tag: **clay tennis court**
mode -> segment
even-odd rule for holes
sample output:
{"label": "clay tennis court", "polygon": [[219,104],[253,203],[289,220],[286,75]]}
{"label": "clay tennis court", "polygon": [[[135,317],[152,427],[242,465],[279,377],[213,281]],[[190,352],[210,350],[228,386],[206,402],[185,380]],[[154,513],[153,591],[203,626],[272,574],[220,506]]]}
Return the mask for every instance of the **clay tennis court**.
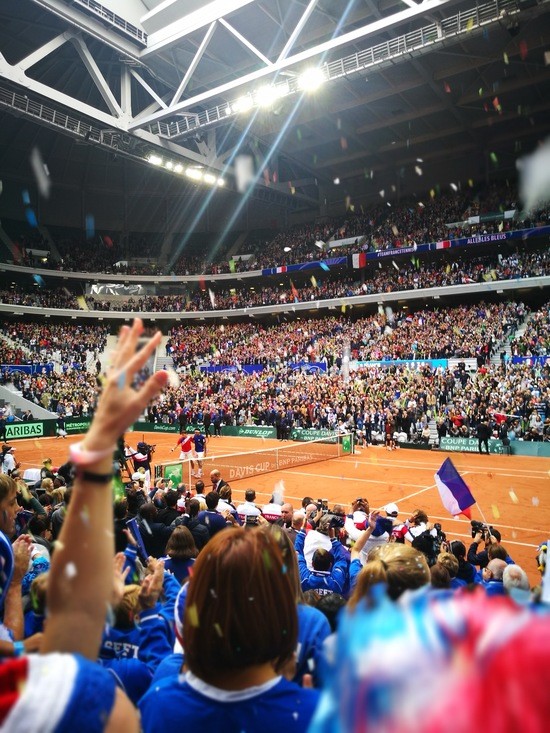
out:
{"label": "clay tennis court", "polygon": [[[298,508],[303,496],[329,499],[330,504],[341,503],[347,506],[358,497],[367,497],[372,508],[378,508],[391,501],[397,503],[403,518],[416,508],[423,508],[433,522],[441,522],[449,539],[461,539],[467,543],[471,536],[469,521],[464,518],[456,520],[449,516],[441,504],[434,480],[434,474],[446,457],[450,456],[478,502],[472,509],[472,518],[482,519],[481,511],[489,523],[501,531],[504,544],[515,561],[524,568],[533,584],[540,582],[535,560],[536,546],[550,537],[550,459],[514,456],[449,453],[433,451],[400,450],[389,452],[382,447],[356,448],[356,454],[239,480],[231,480],[234,500],[241,500],[246,488],[256,488],[259,503],[267,503],[276,483],[283,480],[285,488],[285,499]],[[21,440],[14,442],[17,460],[22,462],[21,468],[38,467],[46,456],[52,458],[54,466],[67,461],[69,444],[80,439],[77,435],[64,440],[51,438]],[[223,436],[209,439],[207,446],[207,457],[279,447],[286,444],[270,439]],[[156,446],[155,463],[173,462],[178,453],[169,453],[179,436],[172,434],[126,434],[131,445],[142,439]],[[209,477],[205,470],[205,482],[208,487]]]}

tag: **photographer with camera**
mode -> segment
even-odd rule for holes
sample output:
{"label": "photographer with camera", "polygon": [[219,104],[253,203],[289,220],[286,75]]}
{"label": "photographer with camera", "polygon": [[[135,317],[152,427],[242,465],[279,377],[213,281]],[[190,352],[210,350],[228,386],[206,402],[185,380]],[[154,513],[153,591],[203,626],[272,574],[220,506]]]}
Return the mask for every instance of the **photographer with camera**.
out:
{"label": "photographer with camera", "polygon": [[[467,557],[468,562],[479,567],[481,569],[485,568],[488,564],[490,560],[488,552],[488,548],[493,544],[501,544],[501,533],[496,529],[476,520],[471,520],[473,542],[469,546]],[[507,564],[514,564],[513,559],[507,554],[505,560]],[[485,544],[485,548],[478,552],[479,544],[483,541]]]}
{"label": "photographer with camera", "polygon": [[332,520],[329,514],[325,514],[319,524],[319,533],[325,533],[330,543],[330,550],[324,547],[320,547],[314,550],[311,561],[312,569],[308,568],[304,551],[304,546],[307,539],[314,531],[310,531],[306,538],[306,534],[302,529],[297,535],[295,543],[302,591],[313,590],[320,595],[328,595],[334,593],[343,594],[348,584],[348,558],[343,546],[335,536],[335,529],[331,526]]}
{"label": "photographer with camera", "polygon": [[134,464],[134,468],[136,472],[141,468],[143,468],[145,472],[144,477],[145,475],[144,485],[146,490],[149,490],[151,486],[151,470],[152,456],[155,451],[156,446],[141,441],[137,443],[137,452],[128,452],[126,457],[131,457]]}

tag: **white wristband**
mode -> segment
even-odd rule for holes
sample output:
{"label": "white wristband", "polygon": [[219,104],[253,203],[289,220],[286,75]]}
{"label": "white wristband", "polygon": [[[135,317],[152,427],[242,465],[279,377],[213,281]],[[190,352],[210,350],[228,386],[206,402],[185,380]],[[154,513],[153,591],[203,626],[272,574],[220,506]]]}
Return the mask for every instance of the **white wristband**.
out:
{"label": "white wristband", "polygon": [[93,464],[113,455],[115,449],[115,445],[111,448],[100,451],[89,451],[82,449],[82,441],[71,445],[69,448],[69,453],[71,461],[77,466],[88,466]]}

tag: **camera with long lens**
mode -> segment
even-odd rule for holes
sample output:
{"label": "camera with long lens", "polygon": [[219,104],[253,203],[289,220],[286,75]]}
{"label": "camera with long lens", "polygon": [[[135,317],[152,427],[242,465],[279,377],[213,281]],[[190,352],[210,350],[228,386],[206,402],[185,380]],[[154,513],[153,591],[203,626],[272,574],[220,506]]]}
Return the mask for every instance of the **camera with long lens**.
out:
{"label": "camera with long lens", "polygon": [[493,528],[492,526],[488,526],[484,523],[477,520],[471,520],[471,535],[473,539],[478,533],[482,535],[482,539],[486,540],[490,533],[492,532]]}
{"label": "camera with long lens", "polygon": [[137,448],[139,452],[145,455],[148,454],[152,454],[155,452],[156,448],[156,444],[148,444],[144,442],[140,442],[137,444]]}

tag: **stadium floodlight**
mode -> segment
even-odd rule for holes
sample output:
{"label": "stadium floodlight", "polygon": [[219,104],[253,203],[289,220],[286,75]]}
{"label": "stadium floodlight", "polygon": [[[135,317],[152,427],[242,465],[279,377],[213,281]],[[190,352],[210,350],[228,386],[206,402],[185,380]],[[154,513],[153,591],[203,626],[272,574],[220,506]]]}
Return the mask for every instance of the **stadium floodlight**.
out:
{"label": "stadium floodlight", "polygon": [[173,170],[174,166],[172,162],[173,161],[168,161],[165,165],[166,169],[171,170]]}
{"label": "stadium floodlight", "polygon": [[223,178],[218,178],[217,181],[217,185],[221,187],[225,186],[225,182]]}
{"label": "stadium floodlight", "polygon": [[147,159],[150,164],[158,166],[162,165],[162,161],[163,162],[161,157],[155,154],[150,154]]}
{"label": "stadium floodlight", "polygon": [[186,173],[187,176],[193,180],[197,180],[198,181],[203,179],[203,175],[202,171],[201,171],[196,168],[187,168]]}
{"label": "stadium floodlight", "polygon": [[205,173],[203,177],[204,182],[213,185],[216,183],[216,177],[210,173]]}
{"label": "stadium floodlight", "polygon": [[298,84],[298,88],[306,92],[312,92],[317,90],[326,80],[325,74],[321,68],[312,67],[303,72],[298,78],[297,82]]}
{"label": "stadium floodlight", "polygon": [[183,166],[179,163],[174,166],[174,172],[179,174],[183,172]]}
{"label": "stadium floodlight", "polygon": [[263,108],[267,108],[273,105],[275,101],[287,95],[289,92],[288,82],[271,85],[265,85],[261,87],[254,92],[254,98],[257,105]]}
{"label": "stadium floodlight", "polygon": [[241,113],[249,111],[254,105],[253,99],[250,94],[246,94],[234,101],[231,108],[234,113]]}

